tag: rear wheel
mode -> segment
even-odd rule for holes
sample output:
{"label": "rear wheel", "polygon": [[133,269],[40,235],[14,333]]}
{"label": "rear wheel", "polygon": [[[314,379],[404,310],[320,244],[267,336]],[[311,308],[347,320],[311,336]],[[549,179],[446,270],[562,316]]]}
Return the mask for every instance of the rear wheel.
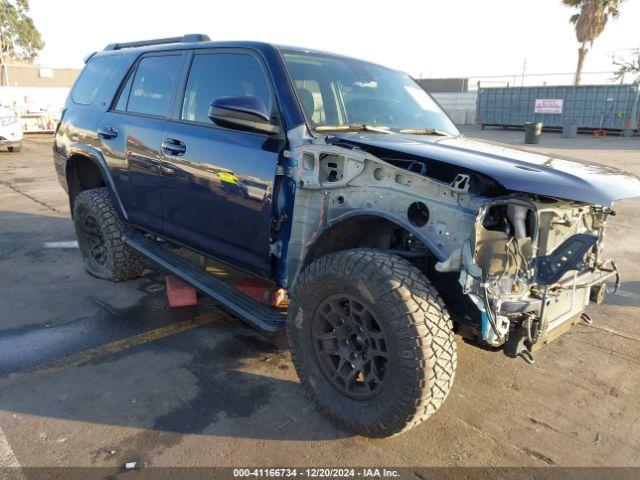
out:
{"label": "rear wheel", "polygon": [[82,191],[75,199],[73,213],[73,217],[76,233],[86,269],[94,276],[115,281],[122,281],[140,277],[144,270],[144,262],[142,257],[126,245],[122,239],[127,226],[119,219],[107,188],[99,188]]}
{"label": "rear wheel", "polygon": [[331,254],[319,259],[302,272],[292,290],[289,311],[288,333],[294,363],[301,381],[321,412],[341,427],[354,433],[374,437],[385,437],[403,432],[422,422],[437,410],[447,396],[453,382],[456,363],[456,349],[451,320],[439,295],[419,270],[402,258],[373,250],[356,249]]}
{"label": "rear wheel", "polygon": [[18,144],[13,146],[9,146],[8,149],[9,152],[20,152],[22,149],[22,142],[21,142]]}

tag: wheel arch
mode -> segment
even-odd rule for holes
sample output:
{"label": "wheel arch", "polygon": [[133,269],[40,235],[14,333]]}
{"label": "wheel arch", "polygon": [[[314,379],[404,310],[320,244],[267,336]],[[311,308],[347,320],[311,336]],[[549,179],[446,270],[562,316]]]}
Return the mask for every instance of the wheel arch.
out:
{"label": "wheel arch", "polygon": [[383,212],[374,210],[361,210],[350,212],[335,219],[323,230],[308,248],[303,260],[301,271],[314,261],[323,256],[332,253],[353,248],[366,247],[382,249],[389,248],[384,246],[385,234],[400,229],[412,235],[423,244],[428,252],[435,256],[439,261],[446,258],[442,250],[427,237],[425,233],[408,222]]}
{"label": "wheel arch", "polygon": [[110,171],[104,158],[98,150],[87,146],[73,145],[69,150],[69,155],[66,164],[66,169],[65,173],[68,189],[71,212],[73,212],[75,200],[78,194],[85,190],[96,188],[106,187],[113,198],[117,213],[122,219],[127,220],[127,216],[116,189]]}

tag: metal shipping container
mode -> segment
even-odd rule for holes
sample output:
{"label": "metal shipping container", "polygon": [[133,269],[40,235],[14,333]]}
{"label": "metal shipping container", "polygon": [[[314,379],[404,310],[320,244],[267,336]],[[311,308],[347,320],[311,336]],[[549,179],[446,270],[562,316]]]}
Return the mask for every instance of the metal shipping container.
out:
{"label": "metal shipping container", "polygon": [[522,126],[526,122],[542,122],[545,127],[562,127],[566,120],[576,120],[578,128],[593,129],[635,130],[639,127],[640,105],[640,96],[639,87],[637,83],[624,85],[547,86],[539,87],[480,88],[478,92],[476,121],[479,125],[514,126]]}

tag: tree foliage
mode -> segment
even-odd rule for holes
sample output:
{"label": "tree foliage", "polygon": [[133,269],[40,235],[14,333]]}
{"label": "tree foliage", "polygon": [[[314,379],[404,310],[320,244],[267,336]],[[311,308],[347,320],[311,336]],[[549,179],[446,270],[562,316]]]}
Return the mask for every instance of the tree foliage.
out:
{"label": "tree foliage", "polygon": [[632,54],[636,57],[629,59],[613,59],[613,64],[618,67],[618,69],[615,74],[614,79],[619,80],[623,80],[626,74],[631,74],[636,76],[636,79],[640,80],[640,48],[633,50]]}
{"label": "tree foliage", "polygon": [[0,0],[0,52],[2,63],[7,58],[12,58],[21,60],[32,61],[44,46],[43,40],[32,19],[29,15],[29,0]]}
{"label": "tree foliage", "polygon": [[562,0],[563,4],[578,10],[569,20],[574,25],[577,39],[580,44],[578,52],[578,61],[575,78],[575,85],[579,84],[585,57],[589,49],[593,44],[594,40],[603,32],[609,20],[617,18],[620,14],[620,6],[624,0]]}

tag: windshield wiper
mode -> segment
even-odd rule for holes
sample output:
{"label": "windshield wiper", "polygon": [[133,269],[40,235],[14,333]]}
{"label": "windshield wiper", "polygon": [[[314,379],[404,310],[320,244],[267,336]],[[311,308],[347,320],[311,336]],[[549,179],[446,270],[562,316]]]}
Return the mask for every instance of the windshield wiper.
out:
{"label": "windshield wiper", "polygon": [[447,132],[442,130],[431,128],[412,128],[408,129],[402,129],[398,132],[402,134],[425,135],[431,135],[448,136],[452,135]]}
{"label": "windshield wiper", "polygon": [[378,126],[363,124],[349,124],[347,125],[322,125],[315,127],[315,131],[320,132],[329,132],[333,131],[344,132],[351,132],[368,131],[380,133],[386,133],[388,134],[393,133],[388,126]]}

